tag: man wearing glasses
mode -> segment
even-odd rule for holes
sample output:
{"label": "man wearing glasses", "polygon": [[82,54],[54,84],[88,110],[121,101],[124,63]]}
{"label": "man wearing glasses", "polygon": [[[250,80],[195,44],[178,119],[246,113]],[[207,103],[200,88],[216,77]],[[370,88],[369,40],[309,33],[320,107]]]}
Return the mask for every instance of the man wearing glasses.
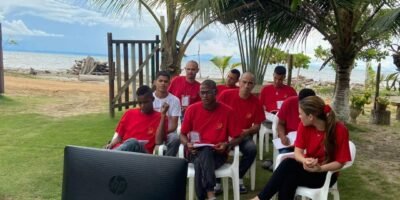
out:
{"label": "man wearing glasses", "polygon": [[[186,109],[185,118],[182,124],[180,139],[182,144],[189,150],[188,159],[194,164],[195,174],[195,189],[197,198],[201,200],[206,199],[215,199],[214,187],[216,183],[215,170],[224,164],[228,156],[227,152],[239,142],[240,130],[236,127],[237,123],[235,114],[229,106],[216,101],[217,88],[215,82],[211,80],[205,80],[200,87],[200,93],[201,101],[192,105]],[[229,137],[235,138],[229,142]]]}

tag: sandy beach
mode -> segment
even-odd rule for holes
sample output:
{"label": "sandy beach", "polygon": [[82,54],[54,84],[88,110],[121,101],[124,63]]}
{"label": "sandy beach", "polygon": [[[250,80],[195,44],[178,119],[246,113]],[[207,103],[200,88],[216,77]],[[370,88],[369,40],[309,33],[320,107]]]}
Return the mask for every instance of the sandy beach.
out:
{"label": "sandy beach", "polygon": [[50,103],[44,106],[38,105],[38,107],[32,109],[33,112],[50,116],[61,117],[84,114],[91,113],[107,112],[108,98],[108,83],[104,81],[95,81],[85,82],[79,81],[77,76],[73,76],[56,74],[40,74],[34,77],[22,74],[6,72],[5,77],[5,94],[10,97],[17,96],[27,97],[32,96],[41,96],[48,97],[52,99]]}

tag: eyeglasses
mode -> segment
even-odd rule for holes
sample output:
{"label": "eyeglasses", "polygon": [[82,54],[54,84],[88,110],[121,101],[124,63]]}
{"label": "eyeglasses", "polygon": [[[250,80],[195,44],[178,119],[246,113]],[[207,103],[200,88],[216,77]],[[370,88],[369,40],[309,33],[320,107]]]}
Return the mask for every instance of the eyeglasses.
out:
{"label": "eyeglasses", "polygon": [[200,96],[213,95],[217,92],[214,90],[208,90],[206,91],[200,91],[199,94]]}

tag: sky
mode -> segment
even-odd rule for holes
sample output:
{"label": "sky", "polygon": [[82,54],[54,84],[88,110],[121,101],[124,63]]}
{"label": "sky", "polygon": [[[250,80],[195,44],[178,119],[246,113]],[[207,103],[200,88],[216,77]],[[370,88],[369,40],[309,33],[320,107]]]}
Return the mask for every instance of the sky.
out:
{"label": "sky", "polygon": [[[3,41],[3,49],[8,50],[50,52],[84,53],[95,54],[107,54],[107,32],[112,32],[113,38],[120,39],[154,39],[155,35],[159,34],[160,30],[150,15],[145,10],[140,14],[135,6],[123,15],[114,15],[106,12],[97,7],[90,5],[84,0],[20,0],[4,1],[0,1],[0,22],[2,23]],[[232,29],[220,24],[216,24],[210,26],[196,37],[191,43],[186,53],[189,55],[197,55],[200,47],[200,54],[209,54],[219,56],[225,56],[232,55],[238,58],[239,52],[235,34]],[[313,50],[317,45],[322,44],[328,46],[326,42],[324,43],[319,39],[319,43],[313,42],[307,43],[307,50],[303,46],[289,49],[290,51],[297,52],[302,52],[313,54]],[[163,9],[157,9],[157,15],[164,15]],[[312,33],[312,38],[321,38],[318,33]],[[9,43],[14,40],[16,44]]]}
{"label": "sky", "polygon": [[[122,15],[110,14],[99,8],[89,4],[87,0],[0,0],[0,21],[2,25],[3,41],[3,47],[6,51],[11,50],[40,52],[69,53],[78,53],[90,55],[107,55],[107,32],[111,32],[115,39],[143,40],[154,39],[156,35],[160,33],[160,30],[149,13],[144,10],[139,14],[137,7],[133,7]],[[200,33],[191,43],[186,51],[186,55],[197,55],[200,48],[200,54],[204,54],[216,56],[233,56],[239,59],[239,51],[235,34],[231,28],[220,24],[213,24]],[[306,43],[299,45],[280,48],[291,53],[297,53],[302,52],[312,57],[315,49],[319,44],[328,49],[329,45],[318,32],[314,31],[310,35]],[[156,11],[158,16],[165,15],[165,10],[161,8]],[[390,56],[383,62],[389,65],[392,62]],[[182,35],[182,31],[180,31],[178,38]],[[182,27],[188,25],[184,23]],[[15,44],[9,41],[15,41]]]}

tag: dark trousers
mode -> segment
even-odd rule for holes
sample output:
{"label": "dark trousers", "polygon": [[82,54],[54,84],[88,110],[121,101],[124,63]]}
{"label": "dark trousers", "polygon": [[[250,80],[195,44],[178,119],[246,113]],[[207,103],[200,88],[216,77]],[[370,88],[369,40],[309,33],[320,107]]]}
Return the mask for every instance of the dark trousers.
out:
{"label": "dark trousers", "polygon": [[214,187],[216,183],[215,170],[223,165],[227,159],[227,155],[218,153],[214,151],[212,147],[203,147],[198,149],[196,155],[191,155],[190,161],[194,163],[195,175],[194,179],[195,183],[195,189],[198,200],[206,199],[207,195],[206,193],[210,191],[214,191]]}
{"label": "dark trousers", "polygon": [[[297,186],[303,186],[311,188],[318,188],[322,186],[325,180],[327,172],[319,172],[321,173],[313,172],[309,172],[304,170],[302,164],[293,159],[284,159],[280,164],[274,172],[266,185],[263,189],[258,195],[259,199],[263,200],[270,199],[278,191],[278,200],[293,200]],[[336,176],[332,175],[331,184],[336,182]]]}
{"label": "dark trousers", "polygon": [[242,179],[248,170],[250,168],[256,157],[257,151],[257,147],[253,140],[252,141],[252,136],[248,136],[243,139],[243,140],[239,145],[240,153],[241,151],[242,155],[239,165],[239,178]]}

